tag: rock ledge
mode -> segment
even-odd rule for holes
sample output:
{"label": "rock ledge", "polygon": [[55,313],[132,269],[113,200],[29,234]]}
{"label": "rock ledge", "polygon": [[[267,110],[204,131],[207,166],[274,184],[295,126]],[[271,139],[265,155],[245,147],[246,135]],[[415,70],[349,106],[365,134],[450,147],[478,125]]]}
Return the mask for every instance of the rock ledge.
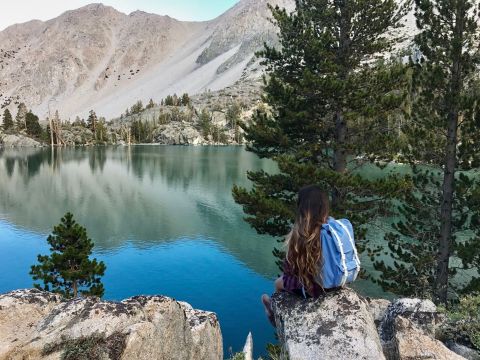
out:
{"label": "rock ledge", "polygon": [[216,315],[212,313],[193,309],[190,305],[162,296],[137,296],[119,302],[103,301],[97,298],[88,298],[65,301],[55,294],[32,289],[14,291],[0,296],[0,359],[59,359],[67,354],[71,356],[77,351],[90,358],[107,359],[169,359],[218,360],[223,358],[222,339],[220,327]]}

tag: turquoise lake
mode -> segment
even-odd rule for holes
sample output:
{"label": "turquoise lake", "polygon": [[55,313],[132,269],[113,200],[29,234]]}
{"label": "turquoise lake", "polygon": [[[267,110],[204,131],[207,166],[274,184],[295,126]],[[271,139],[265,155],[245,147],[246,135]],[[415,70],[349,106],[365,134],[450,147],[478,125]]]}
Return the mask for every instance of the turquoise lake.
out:
{"label": "turquoise lake", "polygon": [[[29,275],[30,266],[35,263],[37,254],[48,254],[46,238],[65,212],[71,211],[79,223],[86,227],[89,235],[95,242],[94,257],[104,261],[108,269],[103,279],[106,299],[117,300],[140,294],[160,294],[191,303],[192,307],[217,312],[223,333],[225,354],[241,350],[248,332],[252,331],[256,355],[263,355],[266,343],[275,341],[274,331],[265,318],[259,299],[261,294],[272,292],[272,282],[278,273],[272,253],[276,240],[266,236],[260,236],[244,222],[242,209],[232,200],[231,189],[233,184],[250,186],[246,176],[247,170],[263,169],[274,172],[276,168],[273,162],[259,159],[241,147],[199,147],[134,146],[54,149],[0,149],[0,294],[14,289],[32,287],[32,280]],[[382,295],[381,291],[370,283],[360,281],[356,286],[363,294],[374,296]]]}

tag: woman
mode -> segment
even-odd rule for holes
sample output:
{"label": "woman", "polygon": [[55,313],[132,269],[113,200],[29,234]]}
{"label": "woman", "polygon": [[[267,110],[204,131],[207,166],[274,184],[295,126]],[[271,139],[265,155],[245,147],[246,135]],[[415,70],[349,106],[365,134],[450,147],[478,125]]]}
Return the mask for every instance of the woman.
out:
{"label": "woman", "polygon": [[[286,257],[283,267],[283,275],[275,281],[275,292],[284,290],[307,297],[317,297],[326,291],[334,290],[340,287],[324,289],[322,285],[322,276],[324,272],[319,270],[325,265],[331,266],[322,256],[322,242],[332,239],[330,227],[324,224],[337,221],[329,217],[329,205],[328,196],[317,186],[311,186],[303,187],[299,192],[298,196],[296,218],[292,231],[286,237]],[[274,326],[270,296],[263,294],[262,299],[266,314]],[[353,229],[345,233],[351,233],[350,238],[357,261],[358,257],[354,249],[353,236]],[[328,237],[321,238],[322,228],[327,229]],[[349,275],[345,265],[345,276]],[[359,262],[354,265],[358,267],[359,271]],[[343,222],[340,226],[344,227]],[[350,227],[352,226],[346,221]]]}

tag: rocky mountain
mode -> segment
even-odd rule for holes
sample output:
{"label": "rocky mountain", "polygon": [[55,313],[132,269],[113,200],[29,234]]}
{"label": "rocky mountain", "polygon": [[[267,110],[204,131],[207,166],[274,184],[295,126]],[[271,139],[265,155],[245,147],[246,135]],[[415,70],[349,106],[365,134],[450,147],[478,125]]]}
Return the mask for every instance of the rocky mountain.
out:
{"label": "rocky mountain", "polygon": [[29,108],[42,117],[58,109],[62,118],[72,120],[77,116],[86,117],[90,108],[108,118],[117,116],[139,99],[146,102],[151,98],[157,101],[169,94],[187,92],[191,94],[199,94],[208,90],[219,90],[231,85],[241,78],[258,78],[260,74],[256,69],[254,54],[265,43],[275,43],[276,30],[269,20],[268,3],[293,9],[294,0],[242,0],[218,18],[205,22],[182,22],[169,17],[137,11],[127,15],[103,4],[91,4],[76,10],[68,11],[56,18],[45,22],[36,20],[11,26],[0,33],[0,105],[14,109],[17,102],[25,102]]}

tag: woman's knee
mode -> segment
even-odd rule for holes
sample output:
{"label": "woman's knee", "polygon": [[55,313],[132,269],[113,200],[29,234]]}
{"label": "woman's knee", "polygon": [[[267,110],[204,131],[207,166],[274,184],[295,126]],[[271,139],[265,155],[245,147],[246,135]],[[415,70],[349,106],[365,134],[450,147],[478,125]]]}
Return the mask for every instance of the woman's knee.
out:
{"label": "woman's knee", "polygon": [[280,277],[275,280],[275,291],[278,292],[283,290],[284,288],[283,280],[283,276]]}

